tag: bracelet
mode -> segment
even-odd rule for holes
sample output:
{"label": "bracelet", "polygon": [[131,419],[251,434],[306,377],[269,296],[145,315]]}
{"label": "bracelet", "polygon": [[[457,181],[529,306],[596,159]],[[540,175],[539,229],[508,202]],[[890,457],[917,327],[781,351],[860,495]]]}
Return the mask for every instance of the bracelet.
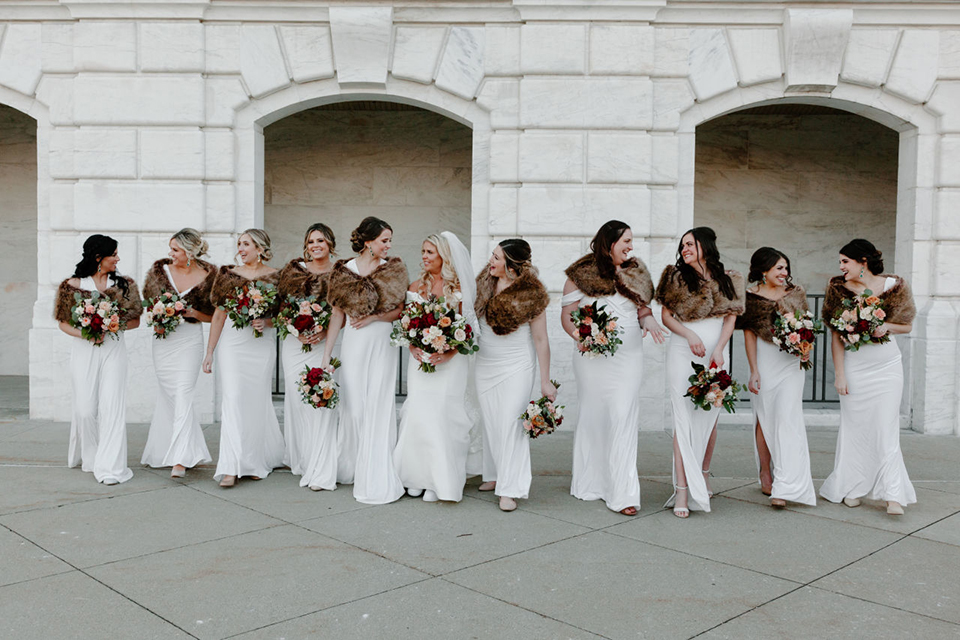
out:
{"label": "bracelet", "polygon": [[648,306],[644,305],[638,309],[638,321],[640,321],[644,318],[653,315],[653,311]]}

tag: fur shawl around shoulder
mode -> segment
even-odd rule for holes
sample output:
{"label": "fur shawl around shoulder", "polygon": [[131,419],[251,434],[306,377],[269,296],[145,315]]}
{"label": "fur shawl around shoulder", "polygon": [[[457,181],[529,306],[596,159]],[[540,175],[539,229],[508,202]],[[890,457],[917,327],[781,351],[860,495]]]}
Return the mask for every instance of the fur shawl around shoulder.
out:
{"label": "fur shawl around shoulder", "polygon": [[[881,293],[874,292],[884,303],[883,307],[886,313],[886,322],[897,324],[912,324],[916,314],[916,309],[911,290],[908,283],[901,277],[891,274],[880,274],[885,278],[891,277],[896,278],[896,283],[889,289]],[[829,280],[822,309],[822,317],[827,324],[833,318],[843,299],[853,298],[855,294],[845,287],[844,276],[837,276]]]}
{"label": "fur shawl around shoulder", "polygon": [[745,310],[743,314],[737,318],[736,325],[737,329],[752,331],[759,339],[772,343],[775,316],[779,313],[792,313],[796,311],[807,311],[809,307],[806,298],[806,291],[798,285],[791,289],[780,299],[775,301],[749,291],[746,292]]}
{"label": "fur shawl around shoulder", "polygon": [[[115,284],[104,291],[103,295],[110,298],[118,303],[120,308],[121,321],[125,323],[140,317],[143,309],[138,287],[133,279],[125,276],[121,276],[127,281],[128,289],[125,296]],[[59,322],[70,323],[72,319],[72,309],[76,302],[74,294],[79,292],[84,298],[89,296],[94,292],[72,286],[67,279],[60,284],[57,292],[54,309],[54,318]]]}
{"label": "fur shawl around shoulder", "polygon": [[[202,260],[194,259],[196,263],[207,272],[207,276],[190,290],[182,298],[190,307],[201,313],[212,315],[215,309],[210,300],[211,290],[217,274],[216,266]],[[167,291],[172,293],[176,291],[164,267],[172,262],[168,257],[155,262],[145,276],[143,291],[144,299],[152,299]],[[191,323],[199,322],[194,318],[185,318],[186,322]]]}
{"label": "fur shawl around shoulder", "polygon": [[316,296],[317,300],[326,300],[328,287],[332,271],[320,274],[313,274],[303,267],[300,259],[293,259],[280,271],[278,289],[280,300],[284,301],[291,295],[297,298],[304,298],[310,296]]}
{"label": "fur shawl around shoulder", "polygon": [[588,296],[598,298],[620,293],[638,306],[647,306],[653,298],[654,289],[651,276],[643,262],[636,258],[631,258],[623,263],[612,279],[602,277],[593,254],[587,254],[570,265],[565,272],[567,276],[581,292]]}
{"label": "fur shawl around shoulder", "polygon": [[327,295],[327,301],[332,305],[339,308],[351,318],[361,318],[393,310],[403,304],[409,282],[406,267],[400,258],[392,257],[365,276],[361,276],[347,267],[347,260],[339,260],[330,274]]}
{"label": "fur shawl around shoulder", "polygon": [[730,270],[726,272],[733,282],[736,295],[732,300],[723,295],[716,281],[712,280],[703,281],[697,292],[691,293],[682,279],[679,271],[674,265],[668,265],[664,270],[657,288],[656,299],[663,306],[670,310],[679,321],[687,322],[729,315],[741,315],[744,311],[745,283],[740,273]]}
{"label": "fur shawl around shoulder", "polygon": [[[213,305],[218,308],[223,308],[227,299],[234,296],[237,288],[252,281],[234,272],[229,264],[220,267],[216,274],[216,277],[212,286],[210,296],[210,300]],[[254,280],[254,282],[262,282],[276,286],[279,272],[274,272]]]}
{"label": "fur shawl around shoulder", "polygon": [[478,317],[485,317],[487,323],[496,335],[508,335],[540,315],[549,305],[549,295],[545,287],[532,271],[527,270],[501,292],[496,294],[497,279],[490,274],[489,269],[484,269],[477,278],[477,294],[475,309]]}

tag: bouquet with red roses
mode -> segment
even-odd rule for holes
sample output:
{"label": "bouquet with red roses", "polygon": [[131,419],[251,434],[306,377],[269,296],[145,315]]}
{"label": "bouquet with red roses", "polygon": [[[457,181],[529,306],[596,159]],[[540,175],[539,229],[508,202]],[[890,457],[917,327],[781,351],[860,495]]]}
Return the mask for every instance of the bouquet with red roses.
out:
{"label": "bouquet with red roses", "polygon": [[728,372],[715,366],[707,368],[700,364],[691,362],[694,373],[688,379],[691,385],[683,397],[689,397],[696,407],[708,411],[714,408],[723,408],[729,413],[734,413],[739,392],[744,390],[743,386],[733,379]]}
{"label": "bouquet with red roses", "polygon": [[[318,301],[315,296],[300,298],[290,295],[282,305],[276,319],[278,337],[282,340],[291,334],[295,337],[312,334],[327,328],[331,317],[331,306],[325,301]],[[302,344],[301,352],[312,352],[312,344]]]}

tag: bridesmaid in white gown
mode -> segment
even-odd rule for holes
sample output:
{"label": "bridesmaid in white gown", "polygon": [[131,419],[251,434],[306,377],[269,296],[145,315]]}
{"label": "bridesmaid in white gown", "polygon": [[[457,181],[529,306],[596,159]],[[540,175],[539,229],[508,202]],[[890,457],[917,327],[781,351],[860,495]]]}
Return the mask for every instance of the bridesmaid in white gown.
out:
{"label": "bridesmaid in white gown", "polygon": [[[300,486],[316,491],[336,489],[338,409],[316,409],[302,402],[298,388],[298,383],[305,366],[319,367],[323,359],[326,331],[320,330],[308,334],[290,335],[282,342],[281,351],[285,387],[284,406],[284,436],[286,448],[285,461],[294,475],[301,475]],[[336,243],[333,231],[324,223],[315,223],[308,228],[304,239],[303,258],[292,259],[279,273],[278,291],[281,302],[286,302],[289,295],[300,300],[313,295],[318,302],[326,299],[329,279],[333,266],[330,258],[335,249]],[[302,345],[311,345],[311,351],[303,352]]]}
{"label": "bridesmaid in white gown", "polygon": [[665,267],[655,296],[662,306],[662,322],[672,334],[668,346],[666,369],[674,421],[674,461],[673,478],[675,491],[665,506],[673,506],[676,517],[687,518],[691,509],[709,512],[711,492],[707,483],[716,437],[717,410],[704,411],[695,407],[689,398],[684,397],[689,385],[688,378],[693,372],[691,361],[708,367],[712,363],[722,368],[724,364],[724,350],[734,330],[736,317],[744,311],[744,283],[740,273],[724,270],[716,245],[716,233],[708,227],[697,227],[685,233],[680,240],[676,264]]}
{"label": "bridesmaid in white gown", "polygon": [[770,505],[781,508],[789,501],[815,506],[816,500],[812,478],[802,403],[805,376],[798,357],[782,351],[773,342],[773,315],[808,311],[805,289],[792,283],[789,260],[785,254],[770,247],[762,247],[752,255],[748,279],[757,285],[746,292],[745,313],[737,319],[736,327],[744,331],[745,348],[750,369],[748,388],[754,395],[751,402],[754,416],[755,447],[761,491],[771,497]]}
{"label": "bridesmaid in white gown", "polygon": [[615,220],[604,223],[591,242],[591,253],[574,262],[565,272],[568,277],[563,290],[561,322],[565,331],[575,342],[577,351],[582,349],[571,315],[577,308],[595,303],[619,319],[621,345],[612,357],[585,358],[575,353],[573,363],[580,403],[579,418],[575,434],[571,494],[582,500],[604,500],[608,508],[629,516],[636,515],[640,507],[640,488],[637,467],[638,434],[641,410],[640,390],[642,385],[643,359],[642,339],[649,330],[661,345],[665,339],[648,306],[653,297],[653,284],[647,268],[639,259],[630,256],[633,248],[633,233],[626,223]]}
{"label": "bridesmaid in white gown", "polygon": [[550,380],[550,355],[545,313],[550,298],[531,263],[531,248],[523,239],[506,239],[494,248],[489,264],[477,277],[477,299],[475,307],[480,321],[480,350],[477,355],[476,382],[483,424],[483,482],[479,491],[495,490],[501,511],[514,511],[517,507],[516,499],[527,498],[532,478],[530,462],[529,440],[519,418],[530,400],[536,380],[535,367],[539,363],[540,377],[539,392],[551,400],[556,400],[556,389]]}
{"label": "bridesmaid in white gown", "polygon": [[399,318],[409,282],[405,266],[399,258],[387,258],[392,241],[392,229],[385,221],[369,216],[351,233],[351,245],[359,257],[335,264],[328,291],[328,300],[333,307],[323,361],[325,367],[329,362],[341,328],[344,333],[341,349],[341,420],[338,440],[339,446],[338,483],[354,485],[353,494],[357,501],[368,504],[386,504],[399,499],[405,491],[394,467],[392,454],[397,442],[395,391],[399,355],[397,348],[391,345],[390,336],[393,321]]}
{"label": "bridesmaid in white gown", "polygon": [[195,229],[185,227],[169,240],[169,258],[156,261],[146,275],[143,291],[144,299],[153,299],[165,292],[176,294],[188,305],[185,315],[185,322],[164,338],[151,340],[153,361],[158,383],[157,401],[141,463],[153,467],[171,467],[171,478],[185,477],[186,469],[211,460],[193,401],[204,351],[202,322],[210,322],[215,310],[209,299],[217,268],[199,258],[207,252],[207,243]]}
{"label": "bridesmaid in white gown", "polygon": [[92,472],[97,481],[109,485],[125,482],[134,475],[127,465],[127,443],[125,419],[125,404],[127,356],[122,330],[117,339],[107,337],[98,345],[83,338],[80,330],[71,325],[71,311],[75,303],[74,293],[87,297],[96,291],[120,304],[121,321],[126,323],[126,331],[139,327],[142,304],[134,279],[119,275],[116,270],[119,259],[116,239],[95,233],[84,242],[82,259],[76,266],[74,275],[61,283],[58,290],[54,316],[63,332],[72,337],[70,370],[73,387],[73,414],[69,437],[68,466],[72,468],[79,464],[84,472]]}
{"label": "bridesmaid in white gown", "polygon": [[832,502],[842,502],[851,508],[859,506],[862,498],[886,501],[888,515],[902,515],[904,506],[916,503],[916,493],[907,473],[899,443],[900,411],[904,377],[900,350],[892,336],[911,332],[916,310],[909,286],[905,280],[895,275],[884,274],[881,252],[868,240],[856,239],[841,248],[839,261],[841,274],[829,282],[823,306],[823,318],[827,323],[844,300],[869,290],[882,300],[886,321],[873,333],[873,337],[889,336],[890,342],[862,346],[858,351],[845,351],[838,335],[832,331],[832,353],[835,369],[835,386],[839,395],[841,410],[834,469],[820,488],[820,496]]}
{"label": "bridesmaid in white gown", "polygon": [[[461,500],[467,472],[467,462],[472,424],[465,407],[470,369],[470,359],[451,351],[441,354],[429,354],[412,346],[408,369],[407,398],[402,408],[398,441],[392,457],[398,474],[409,495],[416,497],[423,494],[423,500],[429,502],[440,500],[457,502]],[[424,301],[433,297],[443,297],[445,304],[463,314],[475,332],[479,329],[473,307],[475,302],[475,285],[468,251],[452,232],[430,235],[424,240],[421,251],[423,268],[420,278],[411,285],[407,294],[408,301]],[[436,365],[436,372],[426,373],[418,368],[421,361]]]}
{"label": "bridesmaid in white gown", "polygon": [[[203,372],[212,373],[213,355],[216,351],[221,383],[221,421],[219,456],[214,478],[224,488],[234,486],[240,477],[249,477],[258,481],[283,464],[284,444],[272,402],[271,381],[276,357],[275,333],[268,319],[260,318],[252,321],[253,325],[240,329],[225,326],[227,315],[223,305],[239,286],[256,281],[276,285],[278,272],[265,264],[272,256],[269,236],[261,229],[248,229],[238,238],[237,247],[241,265],[234,267],[224,266],[219,268],[210,299],[217,308],[213,316],[207,352],[202,364]],[[262,338],[254,337],[254,327],[263,332]]]}

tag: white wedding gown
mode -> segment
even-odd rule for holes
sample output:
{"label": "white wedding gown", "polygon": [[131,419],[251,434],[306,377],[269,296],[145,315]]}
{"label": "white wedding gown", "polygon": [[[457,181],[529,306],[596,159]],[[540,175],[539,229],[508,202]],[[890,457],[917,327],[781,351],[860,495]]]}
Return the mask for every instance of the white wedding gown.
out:
{"label": "white wedding gown", "polygon": [[[193,404],[197,381],[204,354],[204,345],[202,324],[184,322],[164,339],[157,339],[151,335],[153,361],[158,383],[157,401],[141,463],[153,467],[171,467],[178,464],[190,468],[212,460]],[[169,282],[176,288],[168,265],[164,265]],[[182,299],[192,288],[181,293],[176,292]]]}
{"label": "white wedding gown", "polygon": [[[689,386],[688,377],[693,374],[692,361],[709,367],[709,358],[719,341],[723,324],[723,317],[718,317],[683,323],[685,327],[695,332],[704,344],[706,356],[700,358],[691,353],[688,341],[677,333],[672,333],[668,343],[666,369],[674,423],[674,435],[678,442],[688,489],[688,507],[692,510],[710,511],[710,501],[706,484],[701,472],[708,441],[722,409],[713,408],[707,411],[697,408],[688,397],[683,397]],[[676,496],[675,492],[666,502],[665,507],[673,507]],[[673,484],[677,484],[674,464]]]}
{"label": "white wedding gown", "polygon": [[483,482],[496,481],[495,495],[516,498],[527,498],[532,478],[530,459],[529,438],[525,433],[519,418],[530,401],[535,381],[536,356],[529,323],[524,324],[512,333],[502,336],[496,335],[482,317],[480,323],[480,350],[476,356],[476,383],[483,422]]}
{"label": "white wedding gown", "polygon": [[[107,336],[100,347],[82,338],[72,338],[71,343],[71,374],[73,390],[73,408],[68,451],[68,467],[80,465],[83,471],[92,472],[97,482],[114,481],[122,483],[132,478],[133,472],[127,465],[127,438],[125,420],[125,396],[127,380],[127,356],[123,331],[116,340]],[[93,293],[98,288],[91,277],[80,279],[79,288]]]}
{"label": "white wedding gown", "polygon": [[[402,408],[398,440],[393,455],[394,464],[404,487],[434,491],[440,500],[457,502],[461,500],[465,482],[472,423],[468,417],[465,405],[469,372],[470,357],[458,354],[446,363],[437,366],[434,373],[426,373],[420,370],[418,361],[411,356],[408,367],[407,398]],[[414,292],[407,292],[407,301],[423,302],[422,296]]]}
{"label": "white wedding gown", "polygon": [[637,467],[638,434],[641,409],[640,393],[643,368],[642,330],[637,321],[637,306],[620,293],[597,299],[575,290],[563,296],[561,304],[565,306],[576,302],[580,306],[590,305],[595,301],[609,313],[618,316],[622,342],[615,355],[593,358],[581,355],[574,344],[573,366],[580,403],[579,416],[574,437],[571,495],[583,500],[603,500],[608,508],[618,512],[631,506],[640,509],[640,488]]}
{"label": "white wedding gown", "polygon": [[[849,393],[840,397],[840,420],[834,468],[821,487],[820,496],[836,504],[846,498],[863,498],[895,502],[904,505],[916,503],[916,494],[905,467],[900,446],[900,407],[904,380],[901,354],[894,338],[889,343],[864,345],[857,352],[847,351],[844,355],[844,367]],[[885,291],[896,283],[896,278],[886,278]]]}
{"label": "white wedding gown", "polygon": [[227,317],[216,349],[217,367],[221,381],[221,421],[219,457],[214,479],[218,481],[225,475],[266,477],[273,469],[283,465],[284,442],[272,403],[271,381],[276,357],[274,328],[266,328],[260,338],[254,338],[252,326],[237,331]]}
{"label": "white wedding gown", "polygon": [[[816,499],[810,468],[810,459],[802,406],[804,375],[799,358],[782,351],[777,346],[757,338],[757,366],[760,377],[760,394],[751,396],[755,425],[759,422],[762,433],[770,453],[773,478],[771,497],[814,506]],[[759,456],[756,463],[759,471]]]}
{"label": "white wedding gown", "polygon": [[[395,403],[395,391],[399,352],[390,342],[392,322],[374,321],[360,329],[351,328],[349,316],[343,328],[341,379],[341,417],[338,441],[339,445],[339,458],[337,481],[342,484],[354,484],[353,493],[356,500],[366,504],[385,504],[398,500],[405,490],[394,467],[392,454],[397,442],[397,427]],[[354,272],[359,272],[354,258],[345,265]]]}

